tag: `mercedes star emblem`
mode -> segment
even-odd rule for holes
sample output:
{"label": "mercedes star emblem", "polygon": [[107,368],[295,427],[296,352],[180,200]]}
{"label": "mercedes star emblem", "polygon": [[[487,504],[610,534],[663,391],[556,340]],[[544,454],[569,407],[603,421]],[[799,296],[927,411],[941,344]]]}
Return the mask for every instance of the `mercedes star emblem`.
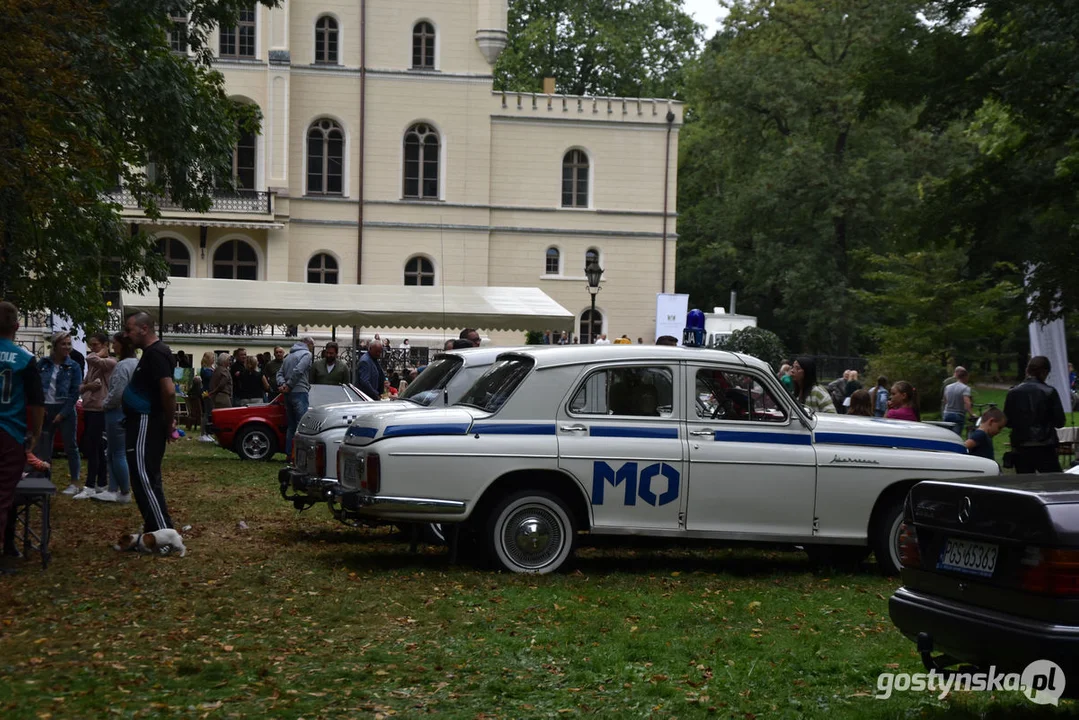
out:
{"label": "mercedes star emblem", "polygon": [[972,502],[969,496],[964,496],[959,505],[958,516],[959,523],[966,523],[970,518],[972,506]]}

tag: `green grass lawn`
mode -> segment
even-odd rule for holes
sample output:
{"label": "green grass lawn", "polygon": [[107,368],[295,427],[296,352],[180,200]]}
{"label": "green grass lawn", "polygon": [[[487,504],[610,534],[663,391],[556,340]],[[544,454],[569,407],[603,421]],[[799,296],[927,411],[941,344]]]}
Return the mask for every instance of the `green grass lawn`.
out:
{"label": "green grass lawn", "polygon": [[[804,718],[993,718],[1065,716],[1076,706],[1036,707],[1017,694],[960,694],[940,700],[928,693],[898,693],[886,701],[874,699],[876,676],[883,671],[922,671],[913,645],[892,628],[886,602],[898,581],[875,576],[871,565],[856,575],[813,571],[801,553],[719,548],[596,545],[582,549],[573,570],[552,576],[512,576],[447,565],[444,548],[424,547],[416,554],[387,530],[350,529],[335,523],[321,507],[299,515],[277,495],[275,465],[242,463],[223,451],[185,440],[170,447],[166,462],[166,490],[176,525],[189,525],[187,558],[119,554],[109,549],[116,535],[139,528],[137,509],[57,497],[54,507],[53,563],[46,572],[27,562],[17,575],[0,577],[0,718],[212,717],[335,718],[437,715],[452,718],[641,717]],[[61,468],[56,484],[67,485]]]}

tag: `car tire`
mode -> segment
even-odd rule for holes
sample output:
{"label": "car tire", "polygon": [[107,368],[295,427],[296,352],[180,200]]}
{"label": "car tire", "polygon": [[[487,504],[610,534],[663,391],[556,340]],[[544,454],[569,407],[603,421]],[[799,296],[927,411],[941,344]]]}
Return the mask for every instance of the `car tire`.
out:
{"label": "car tire", "polygon": [[486,535],[490,558],[499,569],[517,573],[546,574],[560,569],[572,555],[576,537],[576,528],[573,514],[562,499],[551,493],[534,490],[526,490],[509,495],[495,506],[488,519]]}
{"label": "car tire", "polygon": [[894,576],[900,572],[901,566],[898,547],[899,529],[903,521],[905,494],[886,501],[879,509],[873,523],[873,531],[872,546],[879,570],[884,576]]}
{"label": "car tire", "polygon": [[262,461],[271,461],[277,451],[277,441],[272,430],[264,425],[252,425],[240,431],[235,443],[235,450],[241,460]]}
{"label": "car tire", "polygon": [[808,545],[804,548],[813,566],[830,567],[842,570],[853,571],[869,556],[871,549],[867,546],[831,545]]}

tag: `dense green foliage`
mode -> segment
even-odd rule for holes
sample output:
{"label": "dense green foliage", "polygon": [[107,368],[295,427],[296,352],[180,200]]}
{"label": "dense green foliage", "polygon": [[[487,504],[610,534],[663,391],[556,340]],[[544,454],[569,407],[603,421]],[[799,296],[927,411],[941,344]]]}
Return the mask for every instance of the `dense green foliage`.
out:
{"label": "dense green foliage", "polygon": [[564,94],[635,97],[680,97],[682,89],[682,68],[696,55],[701,29],[681,7],[681,0],[510,0],[509,19],[509,45],[500,58],[495,72],[497,88],[521,91],[541,91],[543,77],[555,77],[557,91]]}
{"label": "dense green foliage", "polygon": [[775,333],[760,327],[750,327],[734,331],[726,341],[716,346],[719,349],[741,353],[752,356],[769,363],[774,369],[778,369],[786,359],[787,351],[781,339]]}
{"label": "dense green foliage", "polygon": [[[105,316],[104,287],[136,288],[165,273],[164,264],[151,252],[149,236],[130,233],[119,220],[119,206],[108,197],[120,183],[134,193],[151,217],[158,215],[155,198],[166,197],[190,210],[208,210],[212,188],[229,187],[231,153],[241,128],[257,128],[257,108],[234,103],[225,94],[222,75],[210,68],[211,54],[206,42],[213,26],[234,24],[244,0],[55,0],[0,0],[0,45],[8,49],[0,62],[0,294],[28,310],[51,309],[65,314],[81,325],[91,325]],[[174,8],[191,13],[186,33],[195,57],[171,53],[167,40],[169,10]],[[151,157],[158,173],[151,180],[141,171]]]}
{"label": "dense green foliage", "polygon": [[792,350],[838,355],[869,354],[883,367],[898,368],[902,376],[935,377],[950,363],[1026,351],[1023,272],[1030,262],[1039,313],[1049,315],[1055,299],[1063,310],[1079,308],[1079,288],[1067,278],[1079,259],[1079,197],[1074,173],[1079,167],[1077,80],[1079,76],[1079,14],[1071,2],[934,2],[835,0],[732,0],[727,23],[688,72],[689,119],[681,138],[678,288],[703,308],[721,301],[731,289],[739,290],[740,308],[780,335]]}

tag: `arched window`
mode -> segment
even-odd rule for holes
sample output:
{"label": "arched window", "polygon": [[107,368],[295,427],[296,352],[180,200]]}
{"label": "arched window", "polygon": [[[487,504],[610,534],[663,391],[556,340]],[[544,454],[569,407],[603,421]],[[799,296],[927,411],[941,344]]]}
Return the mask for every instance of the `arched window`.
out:
{"label": "arched window", "polygon": [[173,277],[191,277],[190,267],[191,261],[190,253],[184,243],[175,238],[163,237],[157,239],[157,251],[164,259],[168,267],[168,276]]}
{"label": "arched window", "polygon": [[557,275],[560,271],[560,252],[556,247],[551,247],[546,250],[545,265],[545,273],[549,275]]}
{"label": "arched window", "polygon": [[435,69],[435,30],[431,23],[422,20],[413,27],[413,58],[412,65],[413,69]]}
{"label": "arched window", "polygon": [[240,240],[231,240],[220,245],[215,251],[213,257],[213,278],[221,279],[258,280],[258,259],[254,249],[248,242]]}
{"label": "arched window", "polygon": [[582,344],[591,344],[602,333],[603,323],[603,314],[598,310],[593,314],[589,308],[581,313],[580,322],[580,336]]}
{"label": "arched window", "polygon": [[336,259],[332,256],[326,253],[320,253],[312,257],[309,262],[307,268],[307,283],[332,284],[338,284],[338,264]]}
{"label": "arched window", "polygon": [[586,269],[592,262],[599,263],[599,253],[597,249],[593,248],[590,248],[586,251],[585,264]]}
{"label": "arched window", "polygon": [[307,194],[342,195],[343,190],[344,133],[338,122],[324,118],[313,123],[307,132]]}
{"label": "arched window", "polygon": [[331,16],[321,16],[316,23],[315,56],[315,64],[338,64],[338,22]]}
{"label": "arched window", "polygon": [[434,268],[432,262],[426,258],[422,257],[414,257],[406,262],[404,273],[404,284],[407,286],[433,286],[435,279]]}
{"label": "arched window", "polygon": [[405,198],[424,199],[439,199],[439,137],[434,128],[424,123],[418,123],[409,128],[405,135],[404,142],[404,187],[403,194]]}
{"label": "arched window", "polygon": [[568,152],[564,155],[563,162],[562,187],[562,207],[587,208],[589,195],[589,163],[588,158],[584,151],[575,149]]}
{"label": "arched window", "polygon": [[254,191],[255,187],[256,159],[257,150],[255,133],[251,131],[241,131],[241,135],[233,151],[232,160],[232,178],[238,190]]}

